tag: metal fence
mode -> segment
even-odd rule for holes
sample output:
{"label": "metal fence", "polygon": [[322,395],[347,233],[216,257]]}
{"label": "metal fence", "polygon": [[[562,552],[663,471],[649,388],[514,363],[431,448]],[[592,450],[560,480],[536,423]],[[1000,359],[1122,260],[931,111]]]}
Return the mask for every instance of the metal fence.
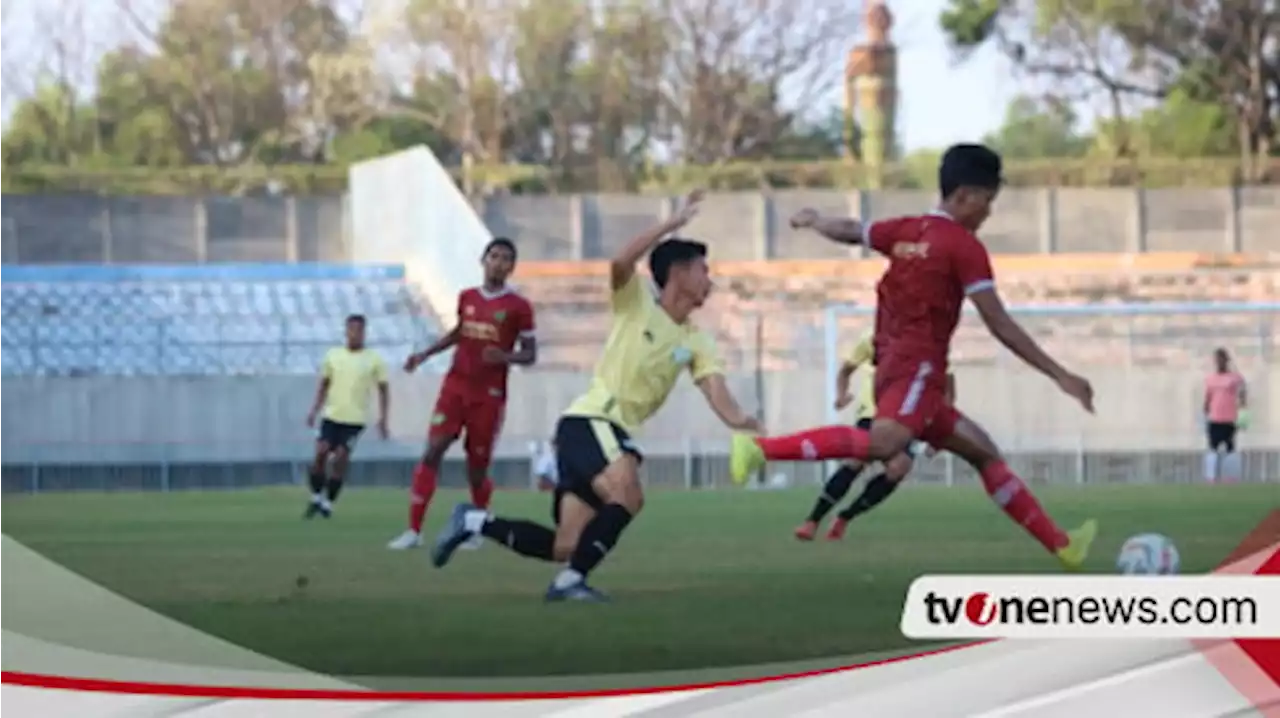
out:
{"label": "metal fence", "polygon": [[[5,195],[0,206],[4,263],[152,263],[348,261],[353,254],[347,197],[110,197],[90,195]],[[1176,251],[1258,253],[1280,251],[1280,187],[1260,186],[1208,190],[1103,188],[1009,189],[982,235],[993,252],[1007,254]],[[834,258],[849,255],[849,250],[788,229],[788,216],[805,206],[870,218],[925,210],[936,201],[927,191],[879,191],[851,192],[802,190],[768,193],[710,194],[702,213],[688,231],[710,243],[718,260]],[[573,260],[606,257],[624,240],[667,213],[674,198],[649,195],[587,195],[579,196],[502,196],[486,199],[476,209],[492,232],[518,240],[525,258],[535,260]]]}
{"label": "metal fence", "polygon": [[[956,370],[961,406],[998,437],[1016,469],[1037,480],[1086,484],[1120,482],[1186,482],[1198,480],[1203,440],[1199,409],[1209,353],[1221,343],[1234,351],[1248,382],[1255,425],[1240,437],[1247,481],[1273,481],[1280,478],[1280,354],[1280,305],[1227,308],[1096,308],[1028,322],[1029,328],[1065,362],[1092,379],[1098,398],[1098,415],[1088,417],[1039,375],[1015,365],[968,321],[957,344]],[[314,394],[315,378],[304,376],[6,377],[0,410],[4,491],[228,488],[293,482],[310,452],[311,436],[302,419]],[[811,332],[797,333],[796,366],[783,372],[742,365],[727,378],[746,405],[759,407],[769,428],[776,433],[829,422],[830,347],[858,327],[819,319]],[[727,434],[696,389],[684,382],[639,438],[646,453],[646,479],[654,486],[696,488],[725,486]],[[528,487],[529,443],[547,439],[559,413],[590,381],[585,372],[536,370],[514,374],[504,433],[496,451],[495,480],[506,487]],[[392,440],[367,439],[359,446],[354,483],[368,485],[405,485],[429,421],[440,376],[395,374],[392,378]],[[944,456],[919,468],[916,481],[963,485],[975,480],[966,466]],[[770,469],[792,483],[818,480],[819,465],[777,465]],[[462,464],[455,452],[443,476],[445,483],[462,484]],[[801,318],[778,315],[769,320],[799,322]],[[823,327],[839,326],[835,340]]]}

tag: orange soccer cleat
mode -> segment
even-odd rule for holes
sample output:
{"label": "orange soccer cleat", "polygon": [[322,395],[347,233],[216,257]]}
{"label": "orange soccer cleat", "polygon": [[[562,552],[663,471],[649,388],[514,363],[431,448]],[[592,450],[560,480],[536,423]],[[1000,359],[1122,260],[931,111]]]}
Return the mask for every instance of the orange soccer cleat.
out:
{"label": "orange soccer cleat", "polygon": [[795,538],[802,541],[812,541],[817,531],[818,527],[817,523],[812,521],[806,521],[794,530],[794,534]]}
{"label": "orange soccer cleat", "polygon": [[830,528],[826,536],[827,541],[837,541],[843,539],[844,537],[848,521],[841,518],[837,518]]}

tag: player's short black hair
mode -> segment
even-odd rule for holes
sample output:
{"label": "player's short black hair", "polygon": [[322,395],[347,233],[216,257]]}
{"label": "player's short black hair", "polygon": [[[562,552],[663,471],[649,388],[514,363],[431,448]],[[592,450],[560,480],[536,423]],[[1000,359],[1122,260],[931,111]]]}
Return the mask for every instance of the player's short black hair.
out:
{"label": "player's short black hair", "polygon": [[708,248],[705,243],[681,238],[670,238],[659,243],[650,253],[648,262],[653,279],[659,288],[664,287],[669,277],[670,271],[673,266],[687,264],[708,255]]}
{"label": "player's short black hair", "polygon": [[363,325],[367,323],[366,317],[362,314],[352,314],[347,316],[345,322],[349,324],[354,322]]}
{"label": "player's short black hair", "polygon": [[967,186],[988,189],[997,189],[1003,184],[1001,155],[988,147],[978,144],[956,144],[947,149],[940,162],[938,178],[941,195],[944,199],[948,197],[961,187]]}
{"label": "player's short black hair", "polygon": [[502,248],[507,250],[511,253],[513,260],[518,259],[518,253],[515,245],[513,241],[506,237],[496,237],[485,246],[482,256],[488,255],[489,251],[495,248]]}

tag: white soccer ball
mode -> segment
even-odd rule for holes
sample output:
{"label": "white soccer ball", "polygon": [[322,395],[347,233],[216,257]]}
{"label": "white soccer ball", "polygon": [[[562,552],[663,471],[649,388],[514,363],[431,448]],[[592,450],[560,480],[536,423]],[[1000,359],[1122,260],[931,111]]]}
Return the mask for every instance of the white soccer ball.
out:
{"label": "white soccer ball", "polygon": [[1123,545],[1117,559],[1117,567],[1120,573],[1128,575],[1172,575],[1178,573],[1180,565],[1180,555],[1172,540],[1160,534],[1149,533],[1132,536]]}

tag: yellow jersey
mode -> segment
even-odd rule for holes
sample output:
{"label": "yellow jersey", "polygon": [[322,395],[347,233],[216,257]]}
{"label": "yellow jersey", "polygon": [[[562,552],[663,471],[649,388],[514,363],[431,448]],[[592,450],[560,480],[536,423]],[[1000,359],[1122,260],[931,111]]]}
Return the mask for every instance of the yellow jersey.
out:
{"label": "yellow jersey", "polygon": [[611,297],[612,324],[606,344],[596,366],[590,388],[564,411],[564,415],[603,419],[614,423],[630,433],[636,432],[665,402],[682,372],[688,371],[695,382],[724,371],[712,338],[689,322],[678,324],[660,307],[640,276],[634,274],[627,283],[613,291]]}
{"label": "yellow jersey", "polygon": [[379,354],[367,348],[354,351],[345,346],[331,348],[325,355],[321,369],[322,377],[329,381],[322,417],[336,423],[351,425],[363,425],[367,423],[368,409],[371,394],[374,388],[387,382],[386,366]]}
{"label": "yellow jersey", "polygon": [[874,332],[868,331],[859,340],[850,351],[845,359],[846,366],[857,367],[856,375],[858,379],[855,392],[855,403],[857,419],[874,418],[876,411],[875,391],[874,382],[876,368],[874,362]]}

